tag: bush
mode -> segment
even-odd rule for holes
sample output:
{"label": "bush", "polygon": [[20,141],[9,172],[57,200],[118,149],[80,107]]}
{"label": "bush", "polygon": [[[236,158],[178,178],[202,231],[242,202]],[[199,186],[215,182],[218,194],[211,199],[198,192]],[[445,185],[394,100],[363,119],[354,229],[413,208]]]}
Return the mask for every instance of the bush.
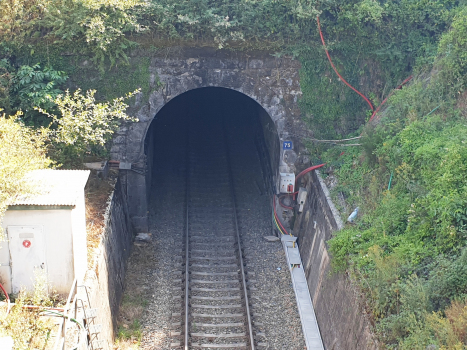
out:
{"label": "bush", "polygon": [[45,274],[35,275],[36,279],[33,293],[21,291],[15,300],[15,304],[8,315],[6,312],[6,305],[1,307],[0,314],[0,337],[7,336],[12,336],[14,343],[14,349],[20,350],[35,349],[43,349],[50,348],[51,334],[56,325],[51,319],[43,315],[44,310],[39,309],[29,309],[22,307],[25,305],[30,305],[46,307],[58,306],[59,304],[54,296],[49,296],[46,291],[47,289]]}
{"label": "bush", "polygon": [[[351,150],[334,162],[338,184],[333,191],[343,193],[352,207],[358,206],[362,209],[356,223],[340,232],[329,242],[336,270],[349,270],[365,293],[382,342],[390,348],[405,349],[425,349],[431,344],[440,349],[463,349],[465,345],[465,317],[462,304],[467,295],[467,254],[465,248],[467,241],[467,126],[456,99],[466,86],[458,77],[465,75],[463,44],[465,39],[466,7],[457,10],[451,30],[441,38],[439,55],[428,75],[428,67],[408,86],[393,95],[376,123],[365,128],[361,139],[362,149]],[[332,149],[323,156],[324,160],[337,155]],[[451,47],[450,55],[445,55],[447,47]],[[391,177],[391,186],[389,190],[388,183]]]}
{"label": "bush", "polygon": [[462,253],[458,257],[454,256],[452,257],[440,256],[435,263],[432,264],[429,276],[428,283],[431,304],[432,304],[435,311],[442,310],[449,306],[450,302],[456,298],[460,298],[464,299],[467,295],[467,249],[463,249]]}
{"label": "bush", "polygon": [[[33,189],[24,181],[24,177],[29,171],[37,169],[46,168],[53,164],[51,160],[47,157],[47,149],[46,145],[49,140],[47,131],[41,130],[35,130],[26,126],[19,120],[21,113],[9,118],[4,113],[0,118],[0,221],[9,202],[19,195],[31,192]],[[0,238],[4,236],[0,225]]]}
{"label": "bush", "polygon": [[15,94],[12,97],[16,99],[15,104],[15,110],[22,110],[24,114],[22,118],[26,125],[38,127],[48,125],[47,119],[40,116],[33,108],[39,108],[53,110],[56,104],[52,101],[63,91],[58,88],[60,85],[64,84],[68,77],[65,72],[57,71],[50,67],[41,68],[38,63],[32,66],[24,65],[20,67],[14,75],[12,90]]}
{"label": "bush", "polygon": [[463,6],[457,10],[450,30],[443,35],[440,41],[438,49],[438,54],[442,57],[439,61],[439,66],[442,71],[442,75],[446,84],[446,88],[452,90],[455,94],[467,86],[467,6]]}
{"label": "bush", "polygon": [[105,154],[105,146],[119,126],[121,121],[137,121],[137,119],[128,116],[125,111],[129,107],[124,101],[139,93],[139,90],[129,93],[125,96],[114,99],[111,103],[107,102],[99,103],[95,100],[95,90],[88,90],[84,96],[79,89],[72,94],[67,90],[65,95],[59,95],[53,100],[50,98],[56,105],[60,115],[51,114],[40,108],[36,109],[52,119],[54,130],[49,130],[51,139],[54,145],[53,154],[56,160],[68,165],[74,162],[81,162],[86,154],[90,155],[91,152]]}

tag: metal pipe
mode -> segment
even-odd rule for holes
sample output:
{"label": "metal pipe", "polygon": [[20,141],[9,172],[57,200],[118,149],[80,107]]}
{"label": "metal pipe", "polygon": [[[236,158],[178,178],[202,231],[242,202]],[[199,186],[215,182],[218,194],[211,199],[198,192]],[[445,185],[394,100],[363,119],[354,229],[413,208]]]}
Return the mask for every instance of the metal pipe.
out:
{"label": "metal pipe", "polygon": [[[67,319],[65,316],[61,321],[57,335],[62,335],[62,337],[60,338],[57,336],[57,339],[54,345],[53,349],[64,349],[63,345],[64,346],[65,342],[63,342],[63,344],[60,348],[60,340],[65,338],[66,334],[66,330],[65,328]],[[69,294],[67,300],[63,313],[66,315],[73,293],[77,285],[77,279],[75,278],[72,284],[72,286]]]}

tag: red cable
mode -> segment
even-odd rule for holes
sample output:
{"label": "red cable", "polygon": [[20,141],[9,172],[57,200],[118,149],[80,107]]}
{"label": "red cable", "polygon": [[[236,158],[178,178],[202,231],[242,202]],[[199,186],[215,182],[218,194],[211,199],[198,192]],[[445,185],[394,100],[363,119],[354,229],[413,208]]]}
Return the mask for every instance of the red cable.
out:
{"label": "red cable", "polygon": [[322,167],[327,164],[325,163],[322,164],[310,167],[306,169],[299,173],[296,177],[296,183],[298,179],[304,175],[309,172],[317,169]]}
{"label": "red cable", "polygon": [[404,85],[408,82],[414,77],[411,75],[406,79],[395,89],[387,96],[373,113],[370,119],[369,120],[370,123],[379,111],[381,107],[385,104],[389,97],[393,94],[395,90],[397,90],[401,89],[403,85]]}
{"label": "red cable", "polygon": [[9,304],[10,300],[9,296],[8,294],[1,283],[0,284],[0,288],[3,292]]}
{"label": "red cable", "polygon": [[319,19],[319,16],[317,16],[317,22],[320,35],[322,43],[328,59],[333,69],[340,79],[349,87],[364,99],[368,104],[371,110],[374,111],[374,108],[372,104],[367,97],[360,92],[347,82],[339,73],[334,65],[332,61],[329,53],[326,47],[325,41],[322,32]]}
{"label": "red cable", "polygon": [[276,219],[276,220],[279,224],[282,229],[285,233],[286,234],[288,235],[289,234],[282,224],[278,216],[277,216],[275,200],[276,196],[274,194],[273,199],[273,203],[274,215]]}
{"label": "red cable", "polygon": [[290,194],[285,194],[280,196],[279,197],[279,203],[283,208],[293,210],[293,207],[288,206],[282,203],[281,198],[285,197],[287,195],[292,195]]}

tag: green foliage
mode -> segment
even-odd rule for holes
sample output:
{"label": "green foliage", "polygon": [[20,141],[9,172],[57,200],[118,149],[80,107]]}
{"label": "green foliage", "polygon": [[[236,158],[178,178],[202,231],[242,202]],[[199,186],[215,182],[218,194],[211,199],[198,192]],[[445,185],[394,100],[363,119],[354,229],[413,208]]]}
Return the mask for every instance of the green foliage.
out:
{"label": "green foliage", "polygon": [[451,300],[458,298],[466,299],[467,295],[467,250],[463,249],[460,256],[440,256],[430,267],[428,286],[431,303],[433,306],[434,310],[443,310],[449,306]]}
{"label": "green foliage", "polygon": [[7,1],[2,1],[0,8],[0,42],[10,42],[16,45],[22,45],[30,36],[38,36],[34,33],[40,28],[35,28],[36,25],[47,11],[47,8],[53,4],[53,1],[49,0],[11,0]]}
{"label": "green foliage", "polygon": [[184,39],[200,41],[213,41],[220,47],[240,45],[263,47],[278,47],[298,38],[303,38],[309,31],[308,21],[318,13],[310,2],[296,0],[288,2],[271,0],[257,1],[233,1],[223,0],[219,1],[205,0],[199,0],[188,2],[182,2],[174,0],[152,1],[143,16],[143,22],[152,30],[160,35],[169,39]]}
{"label": "green foliage", "polygon": [[[142,336],[141,321],[140,321],[143,311],[147,307],[148,301],[143,296],[137,293],[133,294],[131,292],[124,294],[120,308],[120,315],[123,319],[119,323],[116,345],[120,348],[125,349],[138,349]],[[131,346],[127,346],[129,342]]]}
{"label": "green foliage", "polygon": [[457,13],[453,21],[451,29],[441,38],[438,52],[442,57],[439,63],[443,71],[443,78],[445,79],[447,87],[457,92],[463,87],[467,86],[467,6],[463,6]]}
{"label": "green foliage", "polygon": [[467,304],[465,299],[463,300],[454,300],[444,313],[445,317],[440,312],[431,314],[427,318],[427,324],[433,331],[440,346],[440,350],[446,350],[450,349],[457,350],[465,349],[465,344],[467,344]]}
{"label": "green foliage", "polygon": [[69,78],[63,71],[56,71],[50,67],[41,68],[38,63],[32,66],[22,65],[14,74],[12,90],[14,94],[12,98],[16,98],[15,109],[24,111],[23,120],[26,124],[36,126],[44,125],[44,120],[42,120],[34,110],[35,107],[46,109],[51,109],[55,107],[53,100],[58,95],[64,92],[57,87],[61,85]]}
{"label": "green foliage", "polygon": [[397,311],[383,320],[378,325],[378,331],[383,334],[383,338],[386,344],[397,344],[400,338],[405,340],[400,347],[404,349],[424,349],[433,342],[431,335],[426,326],[426,321],[428,305],[428,296],[423,281],[419,279],[416,275],[410,275],[406,283],[399,284],[395,297],[395,302],[397,305]]}
{"label": "green foliage", "polygon": [[85,29],[83,34],[87,43],[95,54],[94,61],[99,64],[102,73],[104,70],[104,65],[105,57],[108,56],[113,66],[118,58],[122,58],[127,62],[129,62],[124,51],[135,44],[125,37],[125,33],[143,31],[143,27],[138,23],[137,19],[132,13],[132,9],[138,6],[142,6],[144,3],[138,0],[128,1],[117,0],[109,1],[97,1],[79,0],[74,2],[81,3],[85,10],[82,18],[79,23]]}
{"label": "green foliage", "polygon": [[[48,134],[42,130],[37,131],[31,128],[24,126],[20,119],[19,112],[16,116],[8,117],[4,114],[0,117],[0,221],[9,202],[18,196],[23,194],[30,193],[33,189],[28,186],[24,179],[24,177],[29,171],[48,167],[53,164],[46,154],[47,150],[46,145],[48,141]],[[4,236],[0,225],[0,237]]]}
{"label": "green foliage", "polygon": [[[425,322],[422,316],[403,311],[405,301],[400,297],[401,289],[405,288],[411,274],[416,273],[423,281],[427,305],[419,310],[443,310],[454,298],[464,297],[467,286],[466,253],[462,250],[466,242],[466,200],[467,180],[464,175],[467,162],[467,128],[454,115],[443,121],[438,114],[411,121],[405,121],[406,126],[394,134],[381,132],[385,125],[377,126],[376,131],[386,136],[377,139],[374,153],[377,161],[369,170],[363,171],[369,164],[362,160],[365,152],[351,164],[344,163],[338,171],[339,184],[336,189],[348,197],[349,203],[360,206],[362,215],[356,226],[347,229],[331,240],[330,245],[333,256],[333,263],[337,269],[351,268],[359,279],[366,282],[361,285],[366,292],[375,319],[381,319],[380,330],[386,344],[396,344],[407,337],[412,340],[402,348],[414,349],[429,345],[424,328],[420,326]],[[387,186],[391,170],[394,175],[392,189],[388,191]]]}
{"label": "green foliage", "polygon": [[[379,120],[364,129],[361,140],[362,148],[349,151],[337,158],[337,150],[330,150],[322,157],[332,165],[339,180],[333,193],[342,193],[349,207],[342,209],[345,215],[356,206],[360,207],[359,219],[330,240],[334,269],[350,271],[365,293],[380,339],[390,349],[426,349],[430,344],[442,349],[461,349],[465,336],[464,314],[455,300],[465,300],[467,285],[467,252],[464,247],[467,241],[467,179],[465,175],[467,164],[467,125],[465,121],[465,105],[461,96],[467,85],[459,83],[454,91],[452,81],[445,77],[452,76],[443,49],[447,40],[454,41],[464,34],[456,24],[464,10],[460,9],[451,30],[440,39],[440,54],[412,83],[391,97]],[[392,187],[388,190],[388,182],[392,175]],[[451,307],[458,311],[448,316]]]}
{"label": "green foliage", "polygon": [[10,94],[14,79],[14,74],[12,73],[13,69],[10,64],[8,60],[4,59],[0,59],[0,104],[5,112],[9,114],[12,112],[11,99]]}
{"label": "green foliage", "polygon": [[[450,26],[452,18],[456,15],[455,29],[462,33],[463,14],[457,11],[458,2],[451,0],[406,0],[391,2],[381,0],[319,1],[313,2],[301,0],[284,1],[270,0],[255,1],[201,0],[182,2],[175,0],[145,1],[102,0],[98,1],[80,0],[16,0],[0,11],[5,27],[0,56],[34,57],[36,52],[47,58],[41,64],[53,62],[54,66],[64,51],[91,55],[102,75],[108,64],[114,68],[119,60],[128,63],[127,53],[139,41],[158,46],[176,45],[180,43],[211,45],[236,49],[262,49],[296,56],[302,61],[301,84],[303,96],[300,106],[316,136],[336,138],[358,129],[368,117],[368,108],[361,98],[343,84],[330,69],[320,42],[315,18],[319,14],[327,46],[339,70],[348,81],[371,97],[376,105],[384,98],[388,91],[409,75],[415,63],[433,56],[438,38]],[[462,53],[463,42],[457,41],[455,46],[458,53]],[[147,33],[146,38],[137,37],[138,33]],[[447,38],[446,47],[452,46]],[[21,27],[16,26],[17,22],[22,23]]]}
{"label": "green foliage", "polygon": [[[467,181],[465,177],[467,158],[465,114],[455,104],[467,85],[467,9],[464,3],[453,0],[402,0],[394,2],[382,0],[290,1],[264,0],[194,0],[190,1],[168,0],[149,1],[137,0],[10,0],[0,5],[0,105],[8,112],[24,109],[23,123],[38,126],[53,121],[52,130],[38,132],[21,126],[18,137],[38,142],[37,152],[43,152],[46,142],[51,142],[49,154],[67,166],[91,153],[106,154],[105,146],[121,120],[131,120],[125,113],[127,106],[120,96],[139,87],[146,97],[149,91],[149,58],[132,59],[133,67],[120,64],[129,62],[128,52],[140,42],[156,47],[176,45],[206,45],[239,50],[264,50],[278,57],[287,53],[301,61],[300,83],[303,95],[299,103],[305,119],[317,138],[340,138],[350,133],[363,134],[359,148],[330,149],[322,156],[336,171],[339,181],[333,192],[340,192],[346,201],[345,214],[360,205],[361,215],[356,224],[344,230],[330,241],[334,267],[341,270],[347,269],[360,281],[382,340],[390,347],[402,349],[425,349],[430,344],[457,349],[464,341],[461,306],[452,300],[465,297],[466,282],[464,245],[467,239]],[[327,47],[341,75],[378,105],[389,92],[415,70],[418,76],[410,86],[392,96],[380,119],[372,126],[362,127],[371,115],[365,102],[337,78],[325,56],[317,28],[316,15],[320,18]],[[68,75],[74,74],[74,83],[87,93],[62,94],[60,89]],[[139,324],[121,328],[122,338],[139,338]],[[93,57],[93,68],[83,64],[82,56]],[[17,182],[11,195],[22,192],[21,184]],[[22,152],[10,160],[21,165]],[[41,167],[50,164],[43,153]],[[319,153],[324,148],[315,146],[314,152]],[[49,114],[41,115],[37,111],[48,110]]]}
{"label": "green foliage", "polygon": [[[373,104],[377,106],[390,91],[411,74],[413,67],[421,57],[429,61],[426,53],[435,51],[437,40],[450,24],[456,5],[454,1],[415,1],[407,0],[392,2],[362,0],[364,1],[340,1],[332,3],[318,3],[317,7],[322,11],[320,19],[326,43],[336,67],[348,82],[373,100]],[[302,63],[301,86],[303,93],[301,108],[308,116],[309,124],[316,136],[323,138],[338,138],[358,129],[368,118],[368,106],[361,97],[342,83],[331,69],[321,46],[320,40],[314,29],[310,38],[314,38],[314,43],[298,49],[297,55]],[[314,27],[316,21],[311,21]]]}
{"label": "green foliage", "polygon": [[47,48],[54,45],[65,45],[70,49],[93,54],[95,62],[103,69],[104,60],[107,56],[114,64],[118,58],[127,60],[125,50],[132,46],[132,42],[124,35],[133,32],[139,32],[144,29],[138,22],[134,12],[135,8],[145,6],[145,1],[125,1],[121,0],[107,1],[65,0],[12,0],[0,8],[0,16],[2,27],[0,31],[0,39],[2,43],[4,54],[10,54],[27,50],[34,54],[34,47],[46,44]]}
{"label": "green foliage", "polygon": [[[31,305],[31,301],[37,301],[32,305],[41,306],[52,306],[53,300],[46,295],[39,300],[35,298],[38,293],[35,288],[33,297],[22,291],[15,300],[15,304],[12,308],[10,313],[6,313],[6,305],[2,307],[0,315],[0,337],[11,336],[14,342],[14,349],[20,350],[37,349],[46,349],[50,344],[51,334],[56,326],[50,318],[42,316],[40,309],[28,309],[23,307],[26,305]],[[41,290],[39,294],[43,294]]]}
{"label": "green foliage", "polygon": [[136,339],[137,341],[141,341],[142,335],[141,325],[139,320],[136,319],[126,328],[122,326],[122,327],[119,328],[117,338],[118,336],[119,340],[123,340]]}
{"label": "green foliage", "polygon": [[[74,76],[76,83],[83,91],[96,89],[96,100],[101,101],[110,100],[124,95],[129,91],[140,89],[143,96],[147,99],[151,90],[150,81],[150,74],[149,69],[150,59],[147,57],[140,57],[136,58],[132,58],[132,65],[120,65],[110,68],[103,76],[93,67],[80,67],[76,69]],[[157,80],[154,87],[160,86]]]}
{"label": "green foliage", "polygon": [[90,152],[92,146],[103,148],[116,130],[122,121],[137,121],[137,119],[129,117],[125,112],[128,106],[124,101],[138,93],[139,90],[129,93],[124,97],[115,98],[112,102],[97,103],[94,96],[97,91],[93,90],[86,91],[86,95],[81,94],[81,90],[78,89],[71,95],[67,89],[65,95],[59,95],[52,101],[57,105],[60,115],[49,114],[46,110],[39,108],[36,109],[51,118],[53,121],[55,129],[50,131],[53,141],[56,145],[58,151],[56,157],[61,155],[61,162],[68,163],[72,160],[76,161],[82,159],[86,152]]}

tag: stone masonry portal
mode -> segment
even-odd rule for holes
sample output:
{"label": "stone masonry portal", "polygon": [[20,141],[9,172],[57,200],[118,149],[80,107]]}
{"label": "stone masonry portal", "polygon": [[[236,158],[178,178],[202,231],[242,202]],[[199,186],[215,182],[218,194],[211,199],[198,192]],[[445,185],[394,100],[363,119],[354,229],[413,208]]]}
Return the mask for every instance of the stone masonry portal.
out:
{"label": "stone masonry portal", "polygon": [[[274,150],[273,154],[282,155],[280,164],[289,171],[295,171],[295,166],[302,146],[297,135],[302,135],[306,127],[301,119],[297,103],[301,92],[299,82],[299,62],[289,58],[278,58],[266,53],[242,53],[205,48],[199,49],[183,49],[177,48],[152,57],[150,65],[150,84],[152,88],[148,96],[139,95],[131,109],[131,114],[137,117],[140,121],[123,125],[115,136],[111,152],[112,159],[130,163],[138,163],[140,167],[145,165],[144,143],[149,126],[161,108],[177,96],[191,90],[206,87],[220,87],[235,90],[253,99],[267,112],[275,127],[279,140],[294,140],[296,146],[285,154],[281,153],[280,149]],[[147,180],[145,176],[128,170],[123,177],[126,187],[132,221],[137,231],[146,231],[148,226],[147,217]],[[280,143],[276,142],[274,147],[280,148]]]}

